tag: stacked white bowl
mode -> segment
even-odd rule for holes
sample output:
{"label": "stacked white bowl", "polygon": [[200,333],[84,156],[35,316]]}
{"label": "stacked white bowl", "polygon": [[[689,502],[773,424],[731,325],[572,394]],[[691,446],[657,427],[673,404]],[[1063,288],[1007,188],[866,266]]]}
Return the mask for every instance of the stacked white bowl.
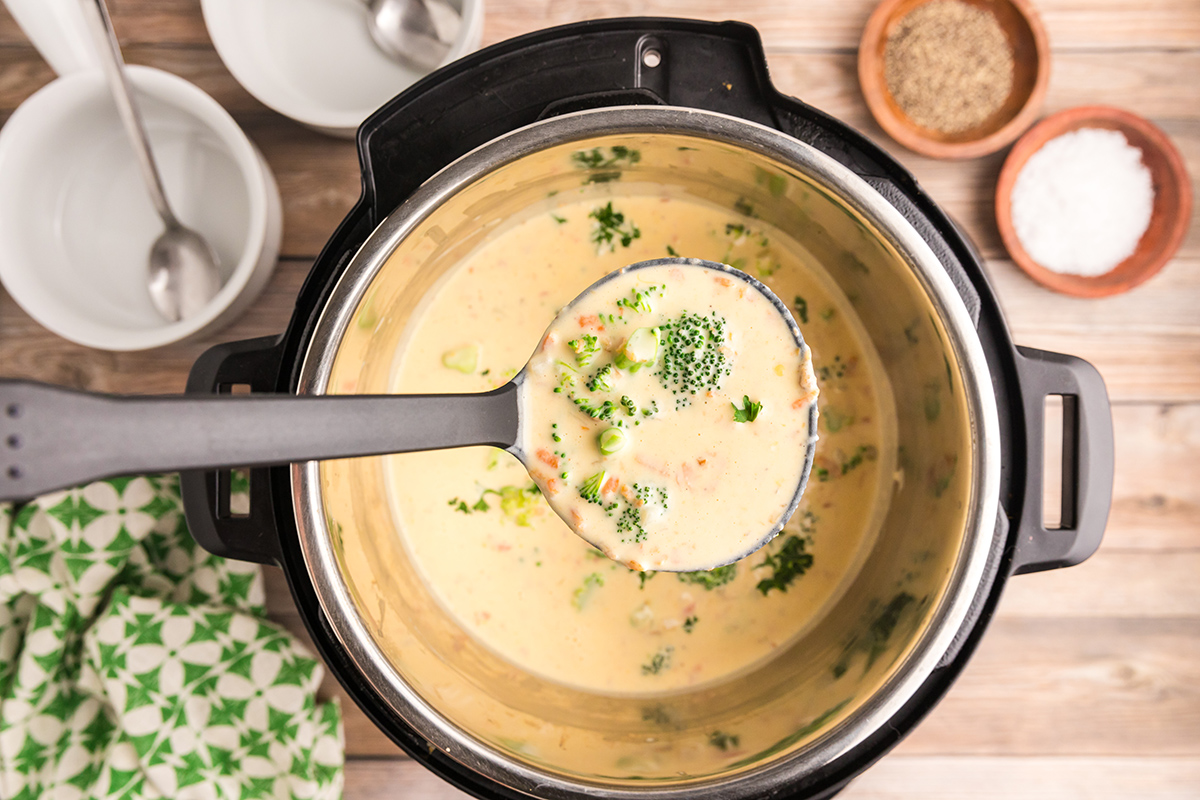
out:
{"label": "stacked white bowl", "polygon": [[3,0],[15,18],[60,76],[25,101],[0,130],[0,279],[14,300],[39,323],[65,338],[98,349],[139,351],[213,332],[232,321],[252,303],[267,282],[278,258],[282,228],[281,201],[273,175],[256,147],[218,103],[190,82],[159,69],[132,66],[128,73],[139,102],[168,199],[180,221],[201,233],[219,254],[223,288],[201,313],[175,323],[166,322],[152,307],[146,284],[149,248],[163,227],[147,195],[136,161],[83,24],[79,0]]}

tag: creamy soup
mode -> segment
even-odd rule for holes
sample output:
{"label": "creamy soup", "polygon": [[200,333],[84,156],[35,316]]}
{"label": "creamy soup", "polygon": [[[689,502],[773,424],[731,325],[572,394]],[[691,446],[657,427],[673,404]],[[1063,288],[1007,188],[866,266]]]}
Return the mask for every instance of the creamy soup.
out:
{"label": "creamy soup", "polygon": [[810,432],[810,412],[817,393],[809,355],[772,299],[740,272],[680,262],[638,267],[612,274],[559,313],[528,364],[521,387],[522,448],[529,471],[548,503],[576,532],[608,556],[635,570],[693,571],[726,565],[762,545],[787,519],[799,492]]}
{"label": "creamy soup", "polygon": [[[604,201],[587,194],[555,196],[553,207],[495,233],[441,280],[414,315],[397,355],[392,390],[399,392],[477,392],[503,385],[526,363],[556,313],[596,279],[629,263],[675,255],[734,264],[767,283],[791,308],[806,337],[821,392],[820,440],[813,472],[798,510],[774,541],[736,562],[710,571],[675,573],[633,570],[616,563],[573,533],[552,511],[520,462],[501,450],[478,448],[389,456],[386,461],[396,527],[430,590],[471,636],[523,669],[564,684],[600,692],[655,693],[717,681],[761,663],[816,622],[853,577],[877,532],[892,484],[896,449],[894,415],[883,370],[850,305],[818,263],[793,241],[762,221],[667,190],[615,184]],[[724,425],[732,434],[749,432],[785,401],[770,399],[755,423],[735,423],[730,405]],[[772,456],[787,464],[799,464],[806,439],[780,445]],[[700,519],[693,522],[695,536],[722,535],[726,522]],[[760,479],[733,468],[720,478],[751,491]],[[714,442],[717,431],[702,426],[697,437]],[[754,403],[760,399],[748,388],[729,384]],[[800,387],[800,374],[793,365],[788,380]]]}

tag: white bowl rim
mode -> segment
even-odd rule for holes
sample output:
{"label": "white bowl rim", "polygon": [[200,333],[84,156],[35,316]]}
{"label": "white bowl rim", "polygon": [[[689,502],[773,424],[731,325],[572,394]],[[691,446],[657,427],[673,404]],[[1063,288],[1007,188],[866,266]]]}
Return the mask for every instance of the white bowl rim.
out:
{"label": "white bowl rim", "polygon": [[[97,325],[78,326],[56,306],[32,300],[25,291],[24,273],[31,268],[15,259],[0,258],[0,279],[15,301],[40,324],[67,339],[86,346],[113,351],[128,351],[154,348],[189,338],[213,323],[236,301],[256,271],[268,234],[268,178],[265,165],[251,141],[224,108],[200,88],[177,75],[152,67],[129,65],[128,74],[135,86],[163,102],[191,114],[217,136],[234,160],[242,176],[248,199],[248,235],[237,264],[216,296],[201,313],[164,326],[135,330],[110,328],[101,336],[96,336]],[[52,109],[72,108],[97,92],[109,93],[103,77],[99,72],[83,71],[56,78],[22,103],[0,131],[0,176],[10,159],[21,160],[20,141],[41,127]],[[0,253],[6,247],[0,241]]]}
{"label": "white bowl rim", "polygon": [[[251,66],[243,51],[232,46],[223,26],[214,24],[214,4],[228,2],[228,0],[200,0],[203,16],[211,41],[221,60],[237,81],[256,99],[272,110],[305,125],[335,134],[352,134],[376,108],[347,111],[328,109],[315,104],[292,103],[275,92],[276,82],[261,71]],[[447,65],[477,48],[479,44],[484,0],[462,0],[463,27],[459,37],[439,67]],[[425,73],[409,84],[397,90],[398,94],[431,73]],[[232,5],[242,8],[245,0],[237,0]]]}

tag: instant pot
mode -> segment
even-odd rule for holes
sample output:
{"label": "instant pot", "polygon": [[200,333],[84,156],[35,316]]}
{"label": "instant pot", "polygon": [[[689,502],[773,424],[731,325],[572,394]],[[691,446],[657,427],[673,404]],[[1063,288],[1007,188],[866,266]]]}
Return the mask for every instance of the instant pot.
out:
{"label": "instant pot", "polygon": [[[395,356],[422,297],[470,250],[559,191],[658,190],[663,187],[759,218],[803,243],[852,303],[888,374],[899,438],[897,467],[879,537],[840,599],[811,630],[752,673],[664,696],[606,696],[556,684],[520,670],[472,640],[431,597],[397,535],[378,458],[252,469],[248,514],[231,513],[229,472],[184,473],[182,483],[187,518],[196,541],[215,554],[281,566],[316,647],[353,699],[408,754],[456,786],[479,797],[829,797],[904,737],[947,690],[980,640],[1009,575],[1076,565],[1098,548],[1111,500],[1113,453],[1111,417],[1104,385],[1094,367],[1074,357],[1013,346],[978,252],[900,165],[850,127],[772,88],[758,34],[746,24],[623,18],[581,23],[515,38],[460,60],[415,85],[367,120],[357,134],[364,192],[315,263],[283,335],[217,346],[197,360],[188,392],[386,393]],[[1062,528],[1043,526],[1043,416],[1049,395],[1064,396]],[[717,729],[743,731],[743,753],[707,746]],[[574,158],[597,149],[607,154],[639,151],[638,160]]]}

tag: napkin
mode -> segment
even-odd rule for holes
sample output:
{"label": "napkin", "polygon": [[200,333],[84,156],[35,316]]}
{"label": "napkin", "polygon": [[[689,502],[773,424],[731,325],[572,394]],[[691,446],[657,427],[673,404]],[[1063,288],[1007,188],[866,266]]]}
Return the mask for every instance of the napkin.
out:
{"label": "napkin", "polygon": [[340,710],[336,702],[315,702],[323,668],[290,633],[265,619],[263,578],[259,566],[214,557],[195,544],[186,528],[176,477],[145,476],[110,480],[48,495],[20,507],[0,506],[0,796],[14,800],[96,798],[311,798],[318,800],[341,797],[344,754]]}

